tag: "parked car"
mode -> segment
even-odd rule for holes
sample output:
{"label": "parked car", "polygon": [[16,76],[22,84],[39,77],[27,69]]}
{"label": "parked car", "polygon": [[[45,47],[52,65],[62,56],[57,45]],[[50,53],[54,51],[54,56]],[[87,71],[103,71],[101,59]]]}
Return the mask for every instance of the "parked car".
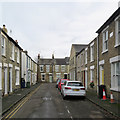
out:
{"label": "parked car", "polygon": [[60,79],[60,82],[58,84],[58,88],[61,92],[61,86],[64,85],[65,80],[66,81],[70,81],[67,79]]}
{"label": "parked car", "polygon": [[56,88],[58,88],[58,85],[60,81],[60,78],[58,78],[56,84]]}
{"label": "parked car", "polygon": [[85,99],[86,93],[85,88],[82,83],[83,82],[77,81],[66,81],[62,87],[61,92],[61,93],[63,97],[64,100],[66,96],[83,96]]}

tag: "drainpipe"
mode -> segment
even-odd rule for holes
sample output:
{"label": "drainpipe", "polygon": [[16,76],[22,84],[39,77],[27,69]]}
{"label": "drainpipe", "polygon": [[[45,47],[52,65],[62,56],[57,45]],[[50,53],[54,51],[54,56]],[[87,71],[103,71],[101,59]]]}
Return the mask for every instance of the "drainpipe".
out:
{"label": "drainpipe", "polygon": [[99,92],[99,34],[97,37],[97,95]]}

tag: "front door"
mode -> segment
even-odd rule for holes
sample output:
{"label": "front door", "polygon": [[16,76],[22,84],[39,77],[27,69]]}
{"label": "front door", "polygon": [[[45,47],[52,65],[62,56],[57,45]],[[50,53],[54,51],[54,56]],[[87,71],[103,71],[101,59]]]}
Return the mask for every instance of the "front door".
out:
{"label": "front door", "polygon": [[104,70],[103,66],[100,66],[100,85],[104,85]]}
{"label": "front door", "polygon": [[87,91],[87,71],[85,71],[85,88]]}
{"label": "front door", "polygon": [[52,83],[52,76],[50,74],[49,78],[49,82]]}
{"label": "front door", "polygon": [[9,73],[9,91],[12,92],[12,68],[10,68]]}
{"label": "front door", "polygon": [[4,84],[4,91],[6,95],[8,93],[7,86],[7,68],[4,68],[4,81],[5,79]]}

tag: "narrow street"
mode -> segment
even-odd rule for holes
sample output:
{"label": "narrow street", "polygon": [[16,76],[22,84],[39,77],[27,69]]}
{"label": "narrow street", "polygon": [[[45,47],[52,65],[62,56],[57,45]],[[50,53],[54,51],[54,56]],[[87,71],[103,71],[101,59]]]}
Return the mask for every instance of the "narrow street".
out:
{"label": "narrow street", "polygon": [[92,103],[90,102],[86,99],[85,100],[81,98],[67,98],[67,100],[63,100],[61,95],[59,91],[55,87],[55,83],[43,83],[45,84],[41,84],[40,86],[32,96],[22,104],[20,108],[15,110],[15,108],[14,107],[14,111],[10,118],[72,118],[105,118],[104,114],[99,110],[99,108]]}

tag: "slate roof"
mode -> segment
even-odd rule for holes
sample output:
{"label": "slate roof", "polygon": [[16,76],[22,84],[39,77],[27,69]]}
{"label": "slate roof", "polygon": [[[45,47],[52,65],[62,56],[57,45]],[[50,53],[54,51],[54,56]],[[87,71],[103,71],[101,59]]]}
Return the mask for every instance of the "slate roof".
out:
{"label": "slate roof", "polygon": [[68,65],[69,63],[69,57],[64,57],[66,58],[61,58],[49,59],[45,58],[47,59],[41,58],[40,57],[40,62],[39,63],[43,65],[49,65],[53,63],[53,60],[55,64],[58,65]]}
{"label": "slate roof", "polygon": [[76,54],[80,52],[80,51],[86,47],[87,47],[87,44],[72,44],[72,45],[74,48],[76,52]]}
{"label": "slate roof", "polygon": [[99,33],[105,28],[112,22],[113,22],[115,18],[119,15],[120,15],[120,6],[110,17],[96,32],[97,33]]}

